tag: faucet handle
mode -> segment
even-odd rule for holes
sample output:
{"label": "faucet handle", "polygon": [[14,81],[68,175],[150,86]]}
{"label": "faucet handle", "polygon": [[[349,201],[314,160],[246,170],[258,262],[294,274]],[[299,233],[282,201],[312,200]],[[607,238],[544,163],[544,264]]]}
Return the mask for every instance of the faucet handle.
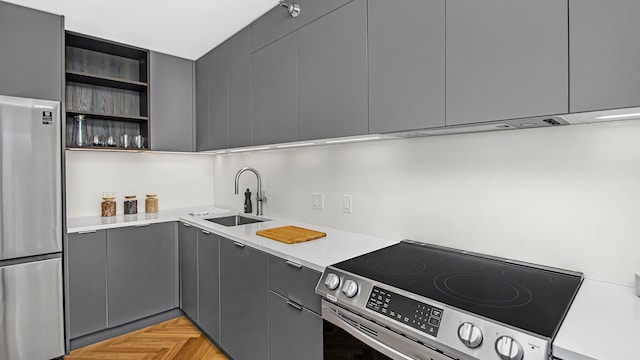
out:
{"label": "faucet handle", "polygon": [[261,194],[259,192],[256,196],[256,201],[266,202],[267,200],[264,189]]}

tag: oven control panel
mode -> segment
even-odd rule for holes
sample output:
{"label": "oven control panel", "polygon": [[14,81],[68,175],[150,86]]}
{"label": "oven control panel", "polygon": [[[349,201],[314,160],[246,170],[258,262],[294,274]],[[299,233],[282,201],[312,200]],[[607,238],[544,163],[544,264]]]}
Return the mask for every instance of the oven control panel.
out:
{"label": "oven control panel", "polygon": [[374,286],[368,299],[366,307],[369,309],[412,327],[434,337],[437,336],[443,313],[443,309],[428,305],[418,301]]}

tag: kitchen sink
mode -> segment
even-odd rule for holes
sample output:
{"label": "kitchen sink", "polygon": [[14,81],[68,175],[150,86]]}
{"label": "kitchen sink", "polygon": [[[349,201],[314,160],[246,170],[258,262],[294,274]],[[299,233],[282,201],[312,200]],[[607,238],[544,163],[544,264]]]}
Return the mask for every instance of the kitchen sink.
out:
{"label": "kitchen sink", "polygon": [[209,221],[225,226],[229,227],[262,222],[267,221],[267,220],[252,218],[247,217],[238,215],[231,216],[220,217],[205,219],[205,220]]}

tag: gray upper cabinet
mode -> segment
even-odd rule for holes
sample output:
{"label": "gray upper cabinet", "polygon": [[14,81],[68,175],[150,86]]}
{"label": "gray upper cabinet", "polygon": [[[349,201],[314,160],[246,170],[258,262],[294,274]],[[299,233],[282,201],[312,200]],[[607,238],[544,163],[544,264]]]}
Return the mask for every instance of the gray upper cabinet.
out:
{"label": "gray upper cabinet", "polygon": [[107,277],[108,295],[108,324],[112,327],[166,311],[177,307],[176,297],[178,288],[175,267],[179,264],[176,252],[177,231],[175,223],[160,223],[145,226],[110,229],[107,233],[107,249],[108,273]]}
{"label": "gray upper cabinet", "polygon": [[297,65],[297,34],[293,33],[252,54],[253,114],[253,133],[254,145],[271,144],[298,140],[298,108]]}
{"label": "gray upper cabinet", "polygon": [[150,126],[152,143],[149,148],[159,151],[173,151],[190,152],[195,150],[194,142],[194,61],[155,52],[150,52],[150,73],[151,115]]}
{"label": "gray upper cabinet", "polygon": [[568,10],[567,1],[549,0],[486,0],[482,1],[446,0],[446,125],[452,125],[564,113],[568,112]]}
{"label": "gray upper cabinet", "polygon": [[15,5],[0,1],[0,95],[16,96],[61,101],[63,84],[63,40],[64,32],[63,17]]}
{"label": "gray upper cabinet", "polygon": [[214,341],[219,341],[220,337],[220,310],[219,285],[220,281],[219,272],[219,237],[207,231],[201,230],[198,233],[198,301],[199,311],[198,324]]}
{"label": "gray upper cabinet", "polygon": [[69,234],[68,241],[68,250],[66,257],[68,264],[68,278],[67,285],[69,293],[69,319],[70,337],[74,338],[92,333],[107,328],[107,277],[106,230],[83,234]]}
{"label": "gray upper cabinet", "polygon": [[181,222],[179,231],[180,287],[181,308],[193,321],[198,322],[198,233],[198,229],[187,224]]}
{"label": "gray upper cabinet", "polygon": [[367,0],[355,0],[298,30],[299,129],[299,140],[317,139],[364,134],[368,133],[368,108],[367,89],[368,85],[367,64]]}
{"label": "gray upper cabinet", "polygon": [[578,112],[640,106],[640,43],[639,39],[640,25],[638,18],[640,11],[640,3],[636,0],[569,0],[570,13],[570,112]]}
{"label": "gray upper cabinet", "polygon": [[236,147],[249,146],[253,144],[252,116],[252,93],[251,50],[251,32],[250,27],[246,27],[229,40],[228,89],[228,147]]}
{"label": "gray upper cabinet", "polygon": [[196,107],[195,129],[196,133],[195,139],[196,141],[196,150],[199,151],[209,150],[211,145],[210,137],[209,110],[209,81],[214,65],[215,52],[212,50],[197,60],[195,65]]}
{"label": "gray upper cabinet", "polygon": [[445,126],[445,0],[404,0],[398,1],[368,0],[369,106],[369,133],[380,133]]}
{"label": "gray upper cabinet", "polygon": [[255,21],[252,25],[252,51],[255,51],[291,33],[318,18],[343,5],[352,0],[296,0],[295,2],[299,4],[301,9],[300,15],[294,18],[289,15],[287,9],[280,6],[276,6],[267,13]]}
{"label": "gray upper cabinet", "polygon": [[269,322],[268,255],[252,248],[238,244],[228,239],[220,237],[220,345],[234,360],[252,360],[269,359]]}
{"label": "gray upper cabinet", "polygon": [[198,151],[220,149],[231,147],[247,146],[252,144],[252,123],[251,104],[252,100],[251,75],[250,28],[247,27],[196,61],[196,147]]}

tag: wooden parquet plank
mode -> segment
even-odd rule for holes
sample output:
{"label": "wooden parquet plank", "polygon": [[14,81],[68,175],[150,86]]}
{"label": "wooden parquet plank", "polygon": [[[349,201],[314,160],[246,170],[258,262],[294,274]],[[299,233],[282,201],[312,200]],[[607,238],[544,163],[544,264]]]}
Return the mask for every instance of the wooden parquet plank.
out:
{"label": "wooden parquet plank", "polygon": [[203,334],[184,317],[180,317],[159,324],[95,344],[74,350],[64,360],[228,360]]}

